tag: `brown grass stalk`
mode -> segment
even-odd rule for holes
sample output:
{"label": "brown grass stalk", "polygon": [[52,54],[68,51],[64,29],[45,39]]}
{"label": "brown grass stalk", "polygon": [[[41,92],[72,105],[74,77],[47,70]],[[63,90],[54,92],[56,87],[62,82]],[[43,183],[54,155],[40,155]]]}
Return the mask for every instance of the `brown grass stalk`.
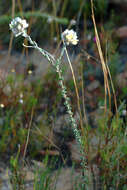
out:
{"label": "brown grass stalk", "polygon": [[[107,109],[107,95],[109,99],[109,107],[111,112],[111,94],[109,82],[109,80],[110,78],[110,80],[112,89],[114,98],[114,100],[116,111],[117,113],[117,104],[115,91],[114,86],[112,80],[111,74],[108,66],[105,62],[103,55],[100,41],[96,25],[94,13],[93,2],[93,0],[91,0],[91,6],[92,14],[92,18],[94,26],[96,41],[97,46],[101,62],[103,72],[104,76],[104,80],[105,96],[105,112]],[[109,77],[109,78],[108,80],[108,75]]]}
{"label": "brown grass stalk", "polygon": [[[102,69],[104,74],[104,78],[105,94],[105,112],[106,110],[106,102],[107,94],[109,97],[109,107],[111,112],[111,95],[109,83],[108,76],[109,76],[110,81],[113,94],[114,102],[116,111],[116,115],[118,116],[118,112],[117,103],[116,95],[114,85],[112,79],[112,78],[109,67],[108,66],[105,62],[103,55],[100,41],[96,25],[94,13],[93,2],[93,0],[91,0],[91,6],[92,14],[92,18],[94,26],[96,41],[97,46],[101,62],[102,66]],[[108,92],[108,94],[106,93]]]}
{"label": "brown grass stalk", "polygon": [[80,121],[81,129],[83,137],[85,137],[83,125],[83,121],[81,109],[80,105],[80,101],[78,89],[76,80],[74,72],[71,61],[70,60],[66,47],[65,50],[67,57],[68,61],[71,71],[74,84],[76,94],[77,100],[77,104],[80,117]]}
{"label": "brown grass stalk", "polygon": [[[11,37],[10,38],[8,52],[6,64],[8,64],[9,59],[10,57],[12,46],[13,39],[14,37],[13,33],[11,33]],[[12,0],[12,20],[14,18],[15,12],[15,0]]]}

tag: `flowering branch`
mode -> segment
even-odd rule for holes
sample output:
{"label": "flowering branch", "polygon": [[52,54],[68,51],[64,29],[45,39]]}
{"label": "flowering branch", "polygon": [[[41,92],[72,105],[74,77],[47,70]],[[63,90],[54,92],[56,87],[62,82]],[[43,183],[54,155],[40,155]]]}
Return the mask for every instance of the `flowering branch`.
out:
{"label": "flowering branch", "polygon": [[60,67],[61,60],[66,49],[66,45],[72,44],[73,45],[77,45],[78,41],[76,32],[72,31],[74,30],[70,30],[66,29],[62,34],[62,38],[64,43],[60,56],[56,61],[54,57],[48,52],[38,46],[36,42],[32,40],[30,36],[27,34],[26,30],[28,26],[29,25],[25,22],[27,21],[22,19],[18,17],[14,19],[13,19],[10,25],[9,24],[10,28],[16,37],[20,35],[21,35],[27,39],[31,45],[32,46],[28,46],[24,44],[22,45],[25,47],[37,49],[55,68],[55,69],[58,74],[59,82],[60,88],[61,86],[62,97],[63,97],[65,101],[64,105],[65,105],[67,109],[67,113],[69,114],[70,120],[75,137],[78,144],[81,155],[81,160],[83,168],[86,168],[86,163],[84,150],[81,136],[77,126],[77,124],[73,115],[72,108],[71,110],[70,100],[68,96],[67,95],[67,91],[65,86],[63,82],[64,79],[62,75],[62,71]]}

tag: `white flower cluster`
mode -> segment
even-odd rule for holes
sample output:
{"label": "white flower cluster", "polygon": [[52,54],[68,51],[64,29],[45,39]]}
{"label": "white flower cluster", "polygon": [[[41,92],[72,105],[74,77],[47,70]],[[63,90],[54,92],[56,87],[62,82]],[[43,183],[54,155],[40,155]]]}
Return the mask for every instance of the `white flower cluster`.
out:
{"label": "white flower cluster", "polygon": [[20,93],[20,96],[19,103],[23,104],[24,100],[23,99],[23,93]]}
{"label": "white flower cluster", "polygon": [[79,40],[77,39],[77,35],[75,31],[71,29],[71,30],[66,29],[62,34],[62,37],[64,41],[67,45],[72,44],[73,45],[77,45],[77,44]]}
{"label": "white flower cluster", "polygon": [[27,23],[25,19],[21,19],[20,17],[16,17],[16,18],[12,20],[10,24],[9,23],[10,28],[15,36],[18,37],[16,36],[23,35],[25,33],[26,29],[27,27],[28,29],[29,24]]}

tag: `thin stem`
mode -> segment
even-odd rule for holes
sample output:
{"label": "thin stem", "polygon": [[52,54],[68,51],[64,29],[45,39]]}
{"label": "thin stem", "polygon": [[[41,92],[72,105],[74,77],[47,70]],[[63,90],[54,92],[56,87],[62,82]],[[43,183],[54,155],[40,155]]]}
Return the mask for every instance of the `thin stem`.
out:
{"label": "thin stem", "polygon": [[109,84],[108,79],[108,72],[104,59],[101,46],[99,37],[96,25],[94,14],[93,4],[93,0],[91,0],[91,6],[92,14],[92,18],[94,26],[95,34],[96,38],[96,42],[100,58],[103,72],[104,76],[104,80],[105,92],[105,113],[107,109],[106,101],[107,93],[108,91],[109,102],[109,106],[111,111],[111,96]]}
{"label": "thin stem", "polygon": [[56,67],[56,71],[58,74],[59,80],[59,84],[61,88],[62,93],[62,97],[63,97],[65,101],[64,105],[65,105],[67,109],[67,114],[68,112],[70,119],[69,117],[72,127],[73,131],[77,141],[79,148],[79,149],[81,153],[81,158],[83,166],[85,167],[86,163],[86,160],[85,160],[83,144],[82,142],[80,133],[78,129],[77,124],[73,116],[73,111],[72,113],[70,102],[69,102],[70,100],[68,96],[67,95],[67,91],[65,86],[63,82],[62,72],[60,68],[59,62],[59,60],[55,66]]}
{"label": "thin stem", "polygon": [[[61,59],[62,59],[64,53],[66,48],[65,43],[63,47],[59,58],[56,61],[55,59],[51,54],[39,47],[35,41],[32,41],[31,37],[25,33],[23,35],[29,42],[32,46],[29,46],[36,49],[48,60],[48,61],[55,69],[58,74],[59,84],[61,88],[62,96],[64,99],[65,100],[64,104],[66,107],[68,115],[69,113],[69,118],[72,128],[74,134],[80,151],[81,157],[81,164],[84,170],[85,168],[86,170],[86,158],[84,149],[83,144],[83,142],[81,137],[80,132],[78,129],[78,127],[74,117],[73,114],[70,103],[70,100],[68,96],[67,95],[67,91],[63,81],[64,79],[62,75],[62,70],[60,68]],[[88,181],[87,177],[86,176],[85,179],[85,185]],[[29,134],[28,132],[28,138],[26,139],[29,139]],[[24,47],[30,47],[28,46],[24,45],[26,46]],[[29,130],[30,132],[30,129]],[[27,141],[28,143],[28,140]]]}
{"label": "thin stem", "polygon": [[30,133],[32,121],[33,118],[34,108],[32,108],[31,116],[28,128],[27,138],[26,141],[23,155],[23,162],[25,159],[26,153],[29,141]]}
{"label": "thin stem", "polygon": [[74,72],[70,59],[65,45],[65,50],[67,57],[68,61],[71,71],[74,83],[76,95],[77,97],[77,103],[80,116],[80,123],[83,136],[85,136],[84,131],[83,125],[82,112],[81,114],[80,100],[78,90],[76,81]]}
{"label": "thin stem", "polygon": [[81,79],[82,83],[82,95],[83,109],[83,114],[86,125],[87,126],[88,126],[88,122],[86,114],[85,101],[84,96],[85,98],[84,91],[84,86],[83,73],[83,66],[81,64],[81,75],[82,81]]}
{"label": "thin stem", "polygon": [[[8,52],[6,64],[8,64],[11,52],[13,40],[14,36],[12,32],[11,35],[11,37],[10,38]],[[12,18],[14,18],[15,10],[15,0],[12,0]]]}

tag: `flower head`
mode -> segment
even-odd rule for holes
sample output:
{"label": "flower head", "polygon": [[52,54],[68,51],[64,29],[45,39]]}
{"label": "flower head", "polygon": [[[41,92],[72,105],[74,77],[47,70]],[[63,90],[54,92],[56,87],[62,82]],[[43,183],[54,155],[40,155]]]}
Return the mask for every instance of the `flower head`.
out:
{"label": "flower head", "polygon": [[70,25],[76,25],[76,20],[72,19],[70,22]]}
{"label": "flower head", "polygon": [[31,75],[33,73],[32,70],[28,70],[28,74]]}
{"label": "flower head", "polygon": [[5,105],[1,103],[0,106],[2,108],[6,107],[5,106]]}
{"label": "flower head", "polygon": [[23,104],[23,99],[19,99],[19,103]]}
{"label": "flower head", "polygon": [[75,31],[71,29],[71,30],[66,29],[62,34],[62,37],[64,41],[67,45],[72,44],[73,45],[77,45],[77,44],[79,40],[77,39],[77,35]]}
{"label": "flower head", "polygon": [[10,28],[16,37],[20,35],[23,35],[25,33],[26,29],[27,27],[28,29],[29,24],[27,23],[25,19],[21,19],[20,17],[15,17],[17,18],[13,19],[9,25]]}
{"label": "flower head", "polygon": [[53,19],[53,17],[49,16],[47,20],[48,23],[52,23]]}

